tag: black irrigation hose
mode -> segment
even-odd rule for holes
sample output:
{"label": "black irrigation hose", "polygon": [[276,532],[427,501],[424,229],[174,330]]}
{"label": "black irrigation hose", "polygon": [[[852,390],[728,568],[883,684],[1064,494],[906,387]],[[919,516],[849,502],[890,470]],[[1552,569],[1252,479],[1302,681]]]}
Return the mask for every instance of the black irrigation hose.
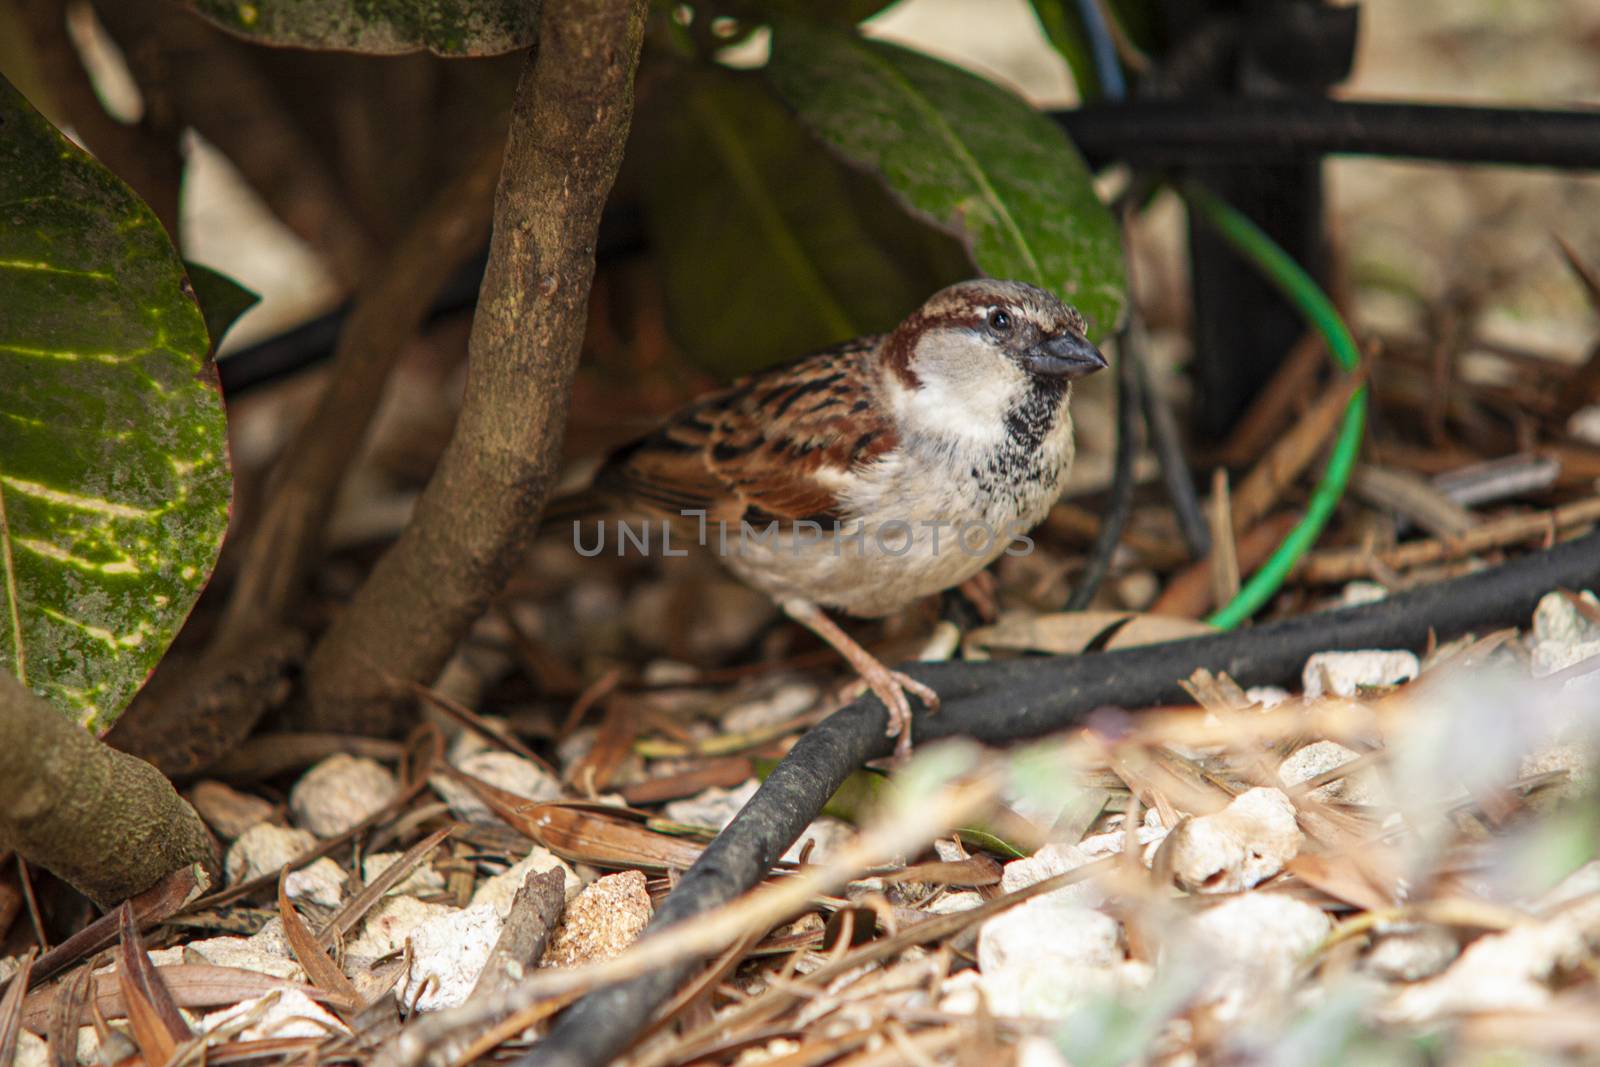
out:
{"label": "black irrigation hose", "polygon": [[1132,327],[1131,320],[1118,334],[1117,397],[1117,434],[1112,484],[1105,513],[1090,552],[1084,572],[1065,604],[1066,611],[1080,611],[1087,608],[1105,579],[1131,510],[1134,486],[1134,461],[1138,448],[1138,421],[1140,413],[1140,383],[1135,359],[1128,352]]}
{"label": "black irrigation hose", "polygon": [[1207,160],[1252,165],[1336,154],[1362,154],[1468,163],[1521,165],[1575,169],[1600,169],[1600,111],[1478,107],[1324,99],[1305,95],[1264,98],[1223,97],[1097,105],[1051,113],[1092,163],[1120,160],[1139,165],[1173,165]]}
{"label": "black irrigation hose", "polygon": [[[1432,633],[1446,639],[1471,630],[1526,624],[1540,596],[1557,587],[1583,588],[1600,582],[1599,532],[1474,574],[1397,595],[1376,603],[1301,616],[1226,633],[1098,654],[979,663],[909,664],[900,668],[938,689],[944,702],[938,714],[916,713],[914,735],[922,742],[959,734],[990,743],[1014,742],[1072,728],[1097,708],[1113,705],[1131,709],[1185,699],[1176,683],[1199,668],[1226,672],[1243,685],[1294,683],[1310,653],[1327,650],[1422,647]],[[865,760],[890,755],[893,743],[883,733],[887,721],[883,706],[870,696],[836,713],[803,736],[729,826],[716,838],[658,909],[649,929],[656,930],[722,905],[755,885],[814,818],[833,791]],[[699,964],[692,961],[589,994],[568,1009],[545,1039],[515,1063],[517,1067],[600,1067],[628,1047],[659,1007]]]}

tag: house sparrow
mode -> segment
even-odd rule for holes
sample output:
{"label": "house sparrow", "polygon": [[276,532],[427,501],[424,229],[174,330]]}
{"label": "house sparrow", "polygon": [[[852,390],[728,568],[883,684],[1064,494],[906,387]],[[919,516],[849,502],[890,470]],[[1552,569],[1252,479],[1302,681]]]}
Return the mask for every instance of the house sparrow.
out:
{"label": "house sparrow", "polygon": [[694,529],[717,546],[726,566],[839,651],[888,708],[899,757],[910,752],[908,691],[935,710],[939,698],[929,687],[883,665],[822,612],[823,606],[866,618],[891,614],[917,598],[956,586],[983,569],[1043,518],[1064,487],[1074,454],[1069,404],[1072,381],[1108,365],[1086,338],[1083,316],[1041,288],[1015,282],[975,279],[942,289],[888,334],[863,337],[742,379],[683,408],[651,434],[612,453],[596,475],[593,488],[608,503]]}

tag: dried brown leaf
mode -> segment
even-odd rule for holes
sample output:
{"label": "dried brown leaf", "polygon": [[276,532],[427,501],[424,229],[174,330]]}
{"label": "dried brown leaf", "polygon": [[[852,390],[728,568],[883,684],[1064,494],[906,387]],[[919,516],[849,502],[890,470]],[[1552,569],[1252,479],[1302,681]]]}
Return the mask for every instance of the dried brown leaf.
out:
{"label": "dried brown leaf", "polygon": [[278,905],[288,943],[295,958],[300,964],[313,984],[327,994],[331,1003],[344,1012],[360,1011],[364,1003],[360,994],[327,953],[289,901],[285,888],[287,872],[280,872],[278,884]]}
{"label": "dried brown leaf", "polygon": [[142,944],[132,906],[126,903],[117,911],[120,937],[116,973],[134,1040],[148,1067],[161,1067],[169,1062],[180,1045],[193,1036],[170,993]]}
{"label": "dried brown leaf", "polygon": [[14,1062],[17,1043],[21,1028],[22,1008],[31,975],[32,967],[37,954],[36,950],[31,949],[22,960],[18,969],[12,977],[0,1002],[0,1065],[9,1065]]}

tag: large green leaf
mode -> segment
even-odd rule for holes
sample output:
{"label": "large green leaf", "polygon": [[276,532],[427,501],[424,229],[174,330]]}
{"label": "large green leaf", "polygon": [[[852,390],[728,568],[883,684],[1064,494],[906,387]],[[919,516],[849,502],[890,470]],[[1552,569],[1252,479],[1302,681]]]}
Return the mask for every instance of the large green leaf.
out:
{"label": "large green leaf", "polygon": [[62,136],[0,77],[0,666],[94,730],[107,729],[160,658],[211,572],[227,523],[231,489],[224,414],[201,312],[188,292],[183,266],[153,213],[122,182]]}
{"label": "large green leaf", "polygon": [[1067,62],[1082,100],[1090,103],[1100,98],[1101,91],[1086,27],[1076,0],[1032,0],[1033,10],[1049,41]]}
{"label": "large green leaf", "polygon": [[188,6],[222,28],[261,44],[382,54],[402,54],[426,50],[442,56],[480,56],[500,54],[529,47],[536,39],[540,4],[529,0],[253,0],[185,0]]}
{"label": "large green leaf", "polygon": [[1108,334],[1121,314],[1125,295],[1124,267],[1117,227],[1096,195],[1084,162],[1056,125],[1014,95],[970,73],[906,49],[795,19],[778,24],[767,74],[778,91],[821,138],[853,162],[878,174],[907,206],[966,238],[978,267],[988,275],[1030,282],[1059,293],[1086,314],[1096,335]]}
{"label": "large green leaf", "polygon": [[648,222],[662,262],[671,330],[694,361],[711,371],[732,377],[845,339],[890,328],[934,290],[970,273],[970,265],[956,244],[907,215],[874,183],[839,163],[772,97],[759,77],[707,69],[682,71],[643,120],[653,141],[644,153]]}

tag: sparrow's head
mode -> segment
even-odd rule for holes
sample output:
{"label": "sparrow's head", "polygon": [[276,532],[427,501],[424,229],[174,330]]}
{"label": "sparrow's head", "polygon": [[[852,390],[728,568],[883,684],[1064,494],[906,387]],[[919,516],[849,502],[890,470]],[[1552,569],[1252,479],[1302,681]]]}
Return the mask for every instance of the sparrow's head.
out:
{"label": "sparrow's head", "polygon": [[1107,367],[1107,361],[1085,335],[1086,324],[1081,314],[1045,290],[1020,282],[980,279],[956,284],[937,292],[890,334],[883,351],[888,373],[903,387],[920,398],[919,407],[939,409],[944,418],[965,418],[979,424],[999,425],[1019,410],[1064,404],[1071,381]]}

